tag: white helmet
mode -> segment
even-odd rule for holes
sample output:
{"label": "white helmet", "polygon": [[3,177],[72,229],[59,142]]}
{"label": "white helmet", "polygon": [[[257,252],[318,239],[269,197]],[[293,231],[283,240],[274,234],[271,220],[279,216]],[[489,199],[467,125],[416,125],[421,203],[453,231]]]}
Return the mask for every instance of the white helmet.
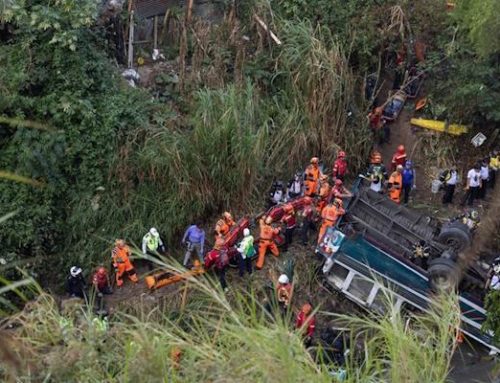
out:
{"label": "white helmet", "polygon": [[278,282],[281,284],[287,284],[289,283],[289,279],[287,275],[285,274],[281,274],[278,280]]}
{"label": "white helmet", "polygon": [[152,236],[157,237],[159,237],[159,233],[156,228],[151,228],[149,232]]}
{"label": "white helmet", "polygon": [[245,237],[250,235],[250,230],[247,228],[246,227],[243,231],[243,234]]}
{"label": "white helmet", "polygon": [[80,273],[81,275],[82,269],[76,266],[72,266],[74,267],[71,267],[70,272],[71,276],[74,277],[78,276]]}

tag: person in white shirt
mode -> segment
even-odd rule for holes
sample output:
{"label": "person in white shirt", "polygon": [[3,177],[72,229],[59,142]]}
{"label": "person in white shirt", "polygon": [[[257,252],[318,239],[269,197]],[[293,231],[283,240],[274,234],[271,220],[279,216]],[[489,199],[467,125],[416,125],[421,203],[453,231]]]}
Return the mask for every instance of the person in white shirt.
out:
{"label": "person in white shirt", "polygon": [[484,199],[486,195],[486,191],[487,185],[489,181],[489,164],[487,159],[484,159],[481,164],[480,172],[481,176],[481,186],[478,193],[478,198]]}
{"label": "person in white shirt", "polygon": [[462,202],[462,205],[468,204],[468,206],[472,206],[474,201],[478,196],[479,190],[482,184],[481,175],[480,168],[481,170],[481,163],[476,163],[473,168],[468,171],[467,176],[467,181],[465,189],[466,193]]}

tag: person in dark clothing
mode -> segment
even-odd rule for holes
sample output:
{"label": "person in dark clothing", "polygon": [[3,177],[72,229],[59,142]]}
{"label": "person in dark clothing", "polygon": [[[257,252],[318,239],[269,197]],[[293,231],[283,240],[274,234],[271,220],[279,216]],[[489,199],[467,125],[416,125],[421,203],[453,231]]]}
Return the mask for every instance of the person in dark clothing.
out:
{"label": "person in dark clothing", "polygon": [[302,222],[301,233],[302,245],[308,245],[308,234],[310,230],[315,230],[316,226],[314,222],[314,209],[311,205],[312,200],[306,200],[306,203],[302,212],[303,221]]}
{"label": "person in dark clothing", "polygon": [[458,173],[456,167],[457,166],[453,166],[449,169],[443,171],[439,177],[439,179],[443,184],[444,192],[442,200],[442,204],[448,204],[453,202],[453,198],[457,182],[458,182]]}
{"label": "person in dark clothing", "polygon": [[295,228],[296,224],[296,217],[294,209],[290,203],[284,206],[285,213],[281,221],[285,226],[285,242],[282,248],[282,251],[287,251],[289,246],[292,242]]}
{"label": "person in dark clothing", "polygon": [[70,270],[70,274],[67,280],[66,289],[67,287],[67,293],[72,297],[78,297],[86,300],[86,292],[85,294],[86,287],[86,283],[82,275],[82,269],[78,267],[74,266]]}
{"label": "person in dark clothing", "polygon": [[219,255],[215,264],[215,268],[217,275],[218,275],[221,286],[224,291],[225,292],[229,291],[228,290],[227,282],[225,278],[227,269],[229,262],[228,254],[227,253],[227,249],[221,249]]}
{"label": "person in dark clothing", "polygon": [[408,204],[411,190],[416,187],[416,176],[415,171],[411,162],[413,161],[407,160],[404,168],[402,174],[403,199],[403,202],[405,205]]}

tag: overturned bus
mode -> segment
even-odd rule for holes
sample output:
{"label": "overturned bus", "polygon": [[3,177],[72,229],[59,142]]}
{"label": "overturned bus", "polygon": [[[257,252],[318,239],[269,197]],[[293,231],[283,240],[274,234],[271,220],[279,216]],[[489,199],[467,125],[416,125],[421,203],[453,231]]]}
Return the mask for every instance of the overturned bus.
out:
{"label": "overturned bus", "polygon": [[437,220],[395,203],[386,197],[369,189],[360,178],[355,185],[352,198],[346,205],[346,213],[336,226],[328,229],[315,250],[326,258],[323,268],[327,284],[341,292],[352,301],[363,307],[376,312],[386,312],[388,303],[387,294],[393,297],[392,301],[398,310],[413,311],[418,310],[425,311],[430,305],[433,293],[440,289],[457,289],[459,293],[459,301],[461,312],[461,329],[466,335],[484,345],[494,352],[500,351],[492,342],[492,334],[482,331],[481,327],[486,318],[486,312],[483,306],[484,288],[487,277],[488,266],[477,260],[468,265],[467,270],[459,270],[459,254],[471,245],[472,235],[468,226],[459,221],[442,224]]}

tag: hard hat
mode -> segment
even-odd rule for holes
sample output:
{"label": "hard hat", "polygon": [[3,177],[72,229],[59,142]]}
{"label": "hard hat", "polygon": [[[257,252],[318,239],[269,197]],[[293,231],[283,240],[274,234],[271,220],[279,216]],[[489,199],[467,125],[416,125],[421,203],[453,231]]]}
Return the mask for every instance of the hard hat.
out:
{"label": "hard hat", "polygon": [[308,303],[306,303],[302,306],[301,311],[306,315],[310,314],[311,310],[312,312],[312,306]]}
{"label": "hard hat", "polygon": [[312,157],[310,161],[311,164],[318,164],[319,162],[319,158],[317,157]]}
{"label": "hard hat", "polygon": [[273,221],[271,216],[267,216],[265,219],[265,223],[267,224],[271,224],[272,222]]}
{"label": "hard hat", "polygon": [[72,266],[74,267],[71,267],[70,272],[71,276],[75,277],[79,275],[80,273],[81,275],[82,269],[76,266]]}
{"label": "hard hat", "polygon": [[159,233],[156,228],[151,228],[149,232],[152,236],[157,237],[159,237]]}
{"label": "hard hat", "polygon": [[122,239],[116,239],[115,244],[116,246],[121,248],[121,247],[125,246],[125,241]]}
{"label": "hard hat", "polygon": [[312,198],[308,196],[305,196],[303,200],[305,205],[310,205],[312,202]]}
{"label": "hard hat", "polygon": [[335,181],[335,186],[339,186],[343,185],[343,181],[342,180],[337,178]]}
{"label": "hard hat", "polygon": [[345,158],[346,156],[346,155],[345,151],[339,151],[338,156],[338,158]]}
{"label": "hard hat", "polygon": [[281,274],[278,280],[278,282],[281,284],[287,284],[289,283],[289,279],[287,275],[285,274]]}
{"label": "hard hat", "polygon": [[231,213],[230,213],[226,211],[226,212],[223,213],[223,217],[226,219],[232,219],[232,217]]}
{"label": "hard hat", "polygon": [[101,274],[102,275],[106,274],[106,269],[103,267],[99,267],[97,270],[97,274]]}
{"label": "hard hat", "polygon": [[405,149],[404,144],[403,146],[402,144],[397,147],[397,152],[402,153],[406,152],[405,151]]}
{"label": "hard hat", "polygon": [[250,230],[247,228],[246,227],[243,231],[243,234],[245,237],[250,235]]}
{"label": "hard hat", "polygon": [[403,170],[403,166],[401,165],[397,165],[396,170],[398,170],[402,171]]}

